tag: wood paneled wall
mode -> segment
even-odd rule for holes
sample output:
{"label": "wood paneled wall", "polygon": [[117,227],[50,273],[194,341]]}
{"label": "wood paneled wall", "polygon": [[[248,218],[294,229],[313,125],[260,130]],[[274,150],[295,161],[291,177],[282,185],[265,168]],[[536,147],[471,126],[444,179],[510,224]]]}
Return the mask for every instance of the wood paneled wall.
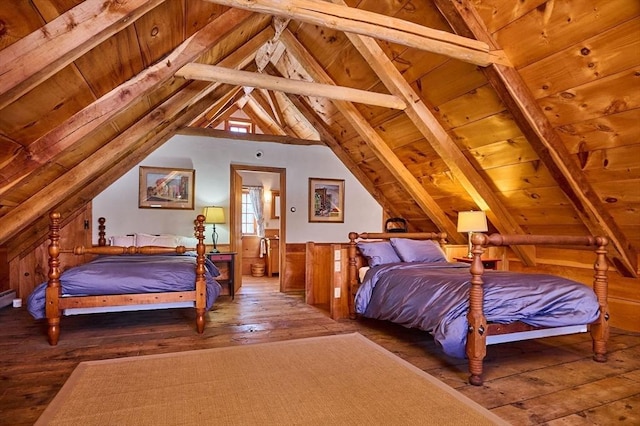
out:
{"label": "wood paneled wall", "polygon": [[[24,298],[28,296],[38,284],[48,280],[48,250],[49,242],[48,238],[40,242],[36,248],[28,252],[20,254],[9,261],[9,285],[11,289],[15,290],[18,297]],[[75,246],[92,246],[92,226],[98,226],[91,223],[91,205],[89,204],[77,212],[72,218],[62,218],[62,222],[60,243],[62,248],[71,248]],[[59,257],[61,270],[84,263],[90,259],[89,255],[83,256],[61,253]]]}

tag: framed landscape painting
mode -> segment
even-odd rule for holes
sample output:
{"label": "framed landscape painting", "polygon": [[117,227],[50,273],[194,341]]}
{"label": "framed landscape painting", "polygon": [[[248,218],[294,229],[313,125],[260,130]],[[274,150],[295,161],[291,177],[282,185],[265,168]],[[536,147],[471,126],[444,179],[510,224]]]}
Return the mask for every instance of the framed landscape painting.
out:
{"label": "framed landscape painting", "polygon": [[309,222],[319,222],[340,223],[344,223],[344,180],[333,179],[309,178]]}
{"label": "framed landscape painting", "polygon": [[194,188],[195,170],[191,169],[164,168],[158,167],[149,167],[141,166],[139,169],[139,208],[152,208],[173,209],[194,210]]}

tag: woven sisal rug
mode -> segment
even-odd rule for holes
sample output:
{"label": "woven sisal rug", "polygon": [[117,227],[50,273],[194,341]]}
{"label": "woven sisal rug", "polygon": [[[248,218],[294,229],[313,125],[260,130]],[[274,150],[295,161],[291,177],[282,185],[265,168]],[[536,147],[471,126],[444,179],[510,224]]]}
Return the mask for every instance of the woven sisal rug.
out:
{"label": "woven sisal rug", "polygon": [[36,424],[71,425],[385,425],[481,425],[506,423],[476,403],[359,334],[355,333],[278,342],[80,363]]}

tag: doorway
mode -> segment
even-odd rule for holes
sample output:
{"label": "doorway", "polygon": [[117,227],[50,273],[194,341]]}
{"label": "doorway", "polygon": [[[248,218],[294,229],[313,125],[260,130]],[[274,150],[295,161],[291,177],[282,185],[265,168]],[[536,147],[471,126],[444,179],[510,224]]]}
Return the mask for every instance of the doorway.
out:
{"label": "doorway", "polygon": [[246,172],[261,173],[272,173],[277,175],[279,196],[279,209],[277,213],[279,217],[279,231],[278,235],[279,239],[278,250],[278,287],[281,292],[285,290],[284,273],[286,246],[286,169],[282,168],[248,165],[230,164],[230,192],[231,196],[230,205],[230,240],[231,250],[237,253],[235,267],[235,272],[237,287],[242,287],[242,281],[243,252],[242,247],[242,223],[241,219],[242,209],[243,174]]}

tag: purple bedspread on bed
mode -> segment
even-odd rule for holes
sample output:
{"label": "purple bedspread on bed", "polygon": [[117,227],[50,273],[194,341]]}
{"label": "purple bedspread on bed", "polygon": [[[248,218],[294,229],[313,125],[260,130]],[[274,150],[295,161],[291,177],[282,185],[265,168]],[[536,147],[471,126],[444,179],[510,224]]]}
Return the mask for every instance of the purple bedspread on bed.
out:
{"label": "purple bedspread on bed", "polygon": [[[358,290],[355,302],[356,312],[366,317],[391,321],[410,328],[417,328],[430,332],[446,354],[464,359],[468,323],[466,317],[469,307],[468,295],[471,277],[468,264],[454,263],[392,263],[371,268],[366,275],[363,283]],[[541,274],[528,274],[503,271],[485,271],[483,275],[484,289],[484,312],[488,322],[509,323],[518,320],[533,326],[565,326],[587,324],[598,319],[599,307],[595,292],[586,285],[556,276]]]}
{"label": "purple bedspread on bed", "polygon": [[[195,272],[196,258],[194,254],[188,253],[184,255],[143,255],[121,256],[101,256],[88,263],[68,269],[61,274],[62,294],[67,296],[76,295],[103,295],[181,291],[189,291],[195,288]],[[219,272],[215,265],[207,259],[205,263],[205,276],[207,284],[206,310],[209,310],[220,293],[221,288],[214,278]],[[45,293],[47,282],[38,285],[28,298],[28,310],[35,319],[45,318]]]}

